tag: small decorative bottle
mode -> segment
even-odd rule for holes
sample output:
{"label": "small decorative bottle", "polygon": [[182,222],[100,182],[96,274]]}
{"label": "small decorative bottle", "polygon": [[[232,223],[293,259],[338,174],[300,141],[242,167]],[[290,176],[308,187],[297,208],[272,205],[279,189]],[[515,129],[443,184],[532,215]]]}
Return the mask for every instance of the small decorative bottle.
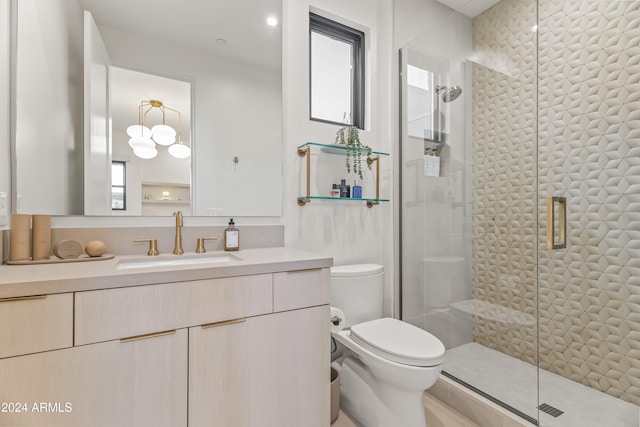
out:
{"label": "small decorative bottle", "polygon": [[224,234],[224,251],[239,251],[239,229],[235,228],[233,219],[231,217],[229,224],[229,226],[225,229]]}
{"label": "small decorative bottle", "polygon": [[340,197],[343,198],[350,198],[350,189],[351,191],[350,185],[346,184],[346,180],[342,179],[339,187],[340,191]]}
{"label": "small decorative bottle", "polygon": [[332,184],[332,187],[330,191],[330,196],[336,198],[340,197],[340,189],[339,189],[337,184],[333,183],[335,184]]}
{"label": "small decorative bottle", "polygon": [[362,187],[356,184],[355,180],[352,189],[352,198],[362,198]]}

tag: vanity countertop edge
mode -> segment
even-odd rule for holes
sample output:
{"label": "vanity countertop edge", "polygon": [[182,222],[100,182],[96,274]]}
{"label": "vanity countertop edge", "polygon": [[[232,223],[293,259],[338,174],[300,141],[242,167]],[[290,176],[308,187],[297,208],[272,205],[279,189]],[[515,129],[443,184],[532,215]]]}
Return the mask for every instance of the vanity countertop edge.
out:
{"label": "vanity countertop edge", "polygon": [[117,268],[119,261],[124,259],[139,258],[141,256],[116,256],[112,259],[92,262],[30,265],[0,265],[0,299],[83,291],[126,287],[250,275],[322,268],[327,268],[333,266],[333,258],[324,255],[286,247],[273,247],[241,250],[233,253],[243,259],[239,261],[231,261],[223,265],[209,266],[198,265],[150,267],[131,270],[121,270]]}

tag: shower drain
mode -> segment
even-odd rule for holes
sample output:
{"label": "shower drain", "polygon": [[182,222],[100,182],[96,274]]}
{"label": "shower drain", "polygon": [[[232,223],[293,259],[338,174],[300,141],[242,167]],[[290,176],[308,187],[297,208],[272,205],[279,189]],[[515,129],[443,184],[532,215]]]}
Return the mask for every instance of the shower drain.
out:
{"label": "shower drain", "polygon": [[540,410],[556,418],[563,414],[564,412],[546,403],[542,403],[538,408]]}

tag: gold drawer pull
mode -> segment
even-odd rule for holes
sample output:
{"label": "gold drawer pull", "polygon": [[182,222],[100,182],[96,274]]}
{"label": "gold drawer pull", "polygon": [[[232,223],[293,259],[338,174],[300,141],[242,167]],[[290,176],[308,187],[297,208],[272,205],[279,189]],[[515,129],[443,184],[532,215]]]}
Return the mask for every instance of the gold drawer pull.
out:
{"label": "gold drawer pull", "polygon": [[20,301],[33,300],[46,299],[47,295],[35,295],[33,296],[14,297],[6,298],[2,298],[1,297],[0,302],[5,302]]}
{"label": "gold drawer pull", "polygon": [[152,338],[164,336],[171,335],[176,333],[176,330],[171,330],[167,331],[153,333],[134,336],[120,339],[120,342],[123,343]]}
{"label": "gold drawer pull", "polygon": [[224,321],[211,323],[203,325],[201,325],[201,329],[206,329],[216,327],[229,325],[239,323],[246,322],[246,318],[237,318],[239,319],[235,319]]}
{"label": "gold drawer pull", "polygon": [[323,269],[321,268],[310,268],[312,269],[308,269],[296,270],[288,271],[285,273],[291,274],[304,273],[317,271],[321,271]]}
{"label": "gold drawer pull", "polygon": [[[566,248],[566,197],[553,197],[549,196],[547,199],[547,249],[550,250]],[[556,243],[555,226],[555,204],[558,203],[558,243]]]}

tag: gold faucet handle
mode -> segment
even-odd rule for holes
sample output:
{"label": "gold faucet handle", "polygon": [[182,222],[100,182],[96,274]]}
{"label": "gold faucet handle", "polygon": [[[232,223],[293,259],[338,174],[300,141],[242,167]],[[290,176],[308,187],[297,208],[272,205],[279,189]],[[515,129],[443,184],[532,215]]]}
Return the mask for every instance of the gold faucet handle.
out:
{"label": "gold faucet handle", "polygon": [[147,253],[148,256],[152,256],[159,255],[159,253],[156,239],[135,239],[134,242],[148,242],[149,244],[149,249]]}
{"label": "gold faucet handle", "polygon": [[201,237],[197,239],[197,246],[196,253],[206,253],[205,244],[205,240],[217,240],[217,237]]}

